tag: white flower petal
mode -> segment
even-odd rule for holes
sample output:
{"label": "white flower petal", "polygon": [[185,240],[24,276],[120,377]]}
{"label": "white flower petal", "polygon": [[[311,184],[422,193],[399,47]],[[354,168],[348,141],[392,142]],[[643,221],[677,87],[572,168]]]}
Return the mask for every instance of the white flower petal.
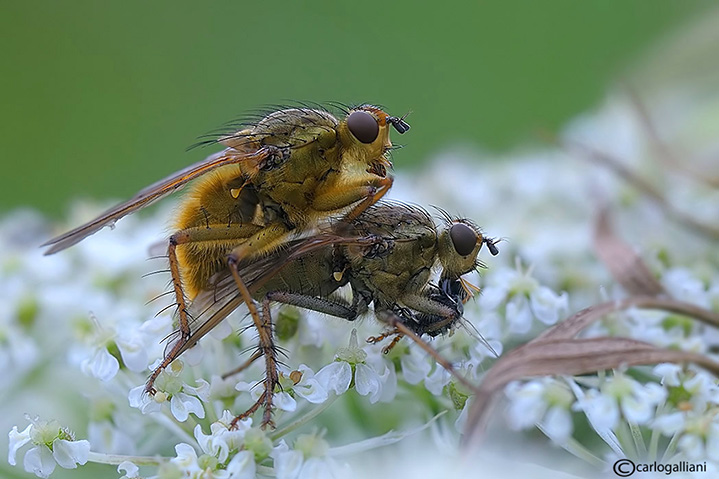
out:
{"label": "white flower petal", "polygon": [[134,408],[140,408],[143,402],[144,391],[145,389],[144,385],[138,386],[130,390],[128,395],[129,405]]}
{"label": "white flower petal", "polygon": [[694,461],[705,460],[705,453],[704,442],[702,438],[695,434],[684,434],[679,440],[676,447],[681,451],[685,453],[688,459]]}
{"label": "white flower petal", "polygon": [[148,357],[145,342],[141,336],[137,334],[131,335],[121,335],[116,338],[116,343],[120,352],[123,362],[131,372],[143,372],[147,368],[148,362]]}
{"label": "white flower petal", "polygon": [[295,479],[299,476],[304,460],[303,455],[300,451],[292,450],[288,450],[288,451],[277,454],[274,461],[274,466],[277,479]]}
{"label": "white flower petal", "polygon": [[382,382],[380,377],[374,369],[363,363],[358,363],[355,367],[355,388],[359,394],[364,396],[369,395],[369,399],[372,404],[378,401],[381,394],[382,386]]}
{"label": "white flower petal", "polygon": [[298,479],[335,479],[335,476],[326,460],[315,457],[311,457],[306,459],[299,473]]}
{"label": "white flower petal", "polygon": [[350,366],[347,362],[341,361],[334,361],[321,369],[315,374],[315,378],[326,391],[333,391],[338,395],[345,393],[349,388],[352,378],[352,371]]}
{"label": "white flower petal", "polygon": [[294,398],[291,397],[289,393],[283,391],[275,394],[273,402],[275,406],[279,409],[290,412],[295,411],[297,404]]}
{"label": "white flower petal", "polygon": [[[485,358],[489,358],[493,359],[501,355],[503,351],[503,345],[501,341],[497,339],[487,339],[485,345],[484,341],[477,341],[470,350],[470,355],[477,363],[481,363]],[[485,331],[479,329],[484,336]]]}
{"label": "white flower petal", "polygon": [[30,449],[25,455],[23,463],[25,471],[33,473],[38,477],[47,478],[55,469],[57,463],[56,463],[50,450],[45,446],[37,446]]}
{"label": "white flower petal", "polygon": [[195,450],[189,445],[185,443],[175,445],[176,457],[169,460],[183,470],[191,472],[200,470],[197,460],[198,458]]}
{"label": "white flower petal", "polygon": [[92,376],[105,382],[110,380],[116,375],[119,370],[119,364],[116,358],[109,353],[106,348],[99,348],[91,358],[82,362],[82,369],[84,373]]}
{"label": "white flower petal", "polygon": [[666,398],[668,394],[666,389],[661,385],[654,383],[649,383],[642,385],[640,385],[633,391],[638,400],[653,405],[661,404]]}
{"label": "white flower petal", "polygon": [[653,417],[654,405],[632,396],[627,396],[621,400],[620,404],[622,412],[625,418],[630,421],[637,424],[645,424]]}
{"label": "white flower petal", "polygon": [[573,430],[573,425],[571,416],[568,410],[559,406],[554,406],[549,409],[541,423],[543,431],[557,444],[565,444],[570,437]]}
{"label": "white flower petal", "polygon": [[204,418],[205,412],[199,399],[193,396],[180,392],[172,396],[170,403],[172,415],[179,421],[183,422],[187,420],[190,413],[194,413],[200,419]]}
{"label": "white flower petal", "polygon": [[575,403],[575,407],[584,411],[593,428],[600,434],[604,434],[609,432],[617,425],[619,418],[619,409],[615,400],[595,391],[590,391],[586,396]]}
{"label": "white flower petal", "polygon": [[276,460],[279,457],[283,454],[288,452],[290,449],[285,440],[284,439],[280,439],[279,443],[274,447],[270,453],[270,457],[271,457]]}
{"label": "white flower petal", "polygon": [[530,330],[533,318],[527,298],[523,295],[516,295],[506,304],[506,316],[508,323],[510,332],[516,334],[525,334]]}
{"label": "white flower petal", "polygon": [[706,448],[707,458],[715,462],[719,462],[719,425],[715,421],[709,428],[709,432],[706,438]]}
{"label": "white flower petal", "polygon": [[83,465],[87,462],[90,449],[90,443],[86,440],[71,441],[60,439],[53,440],[53,449],[52,454],[54,458],[61,467],[68,469],[72,469],[76,468],[78,464]]}
{"label": "white flower petal", "polygon": [[218,324],[214,326],[214,327],[210,332],[210,336],[220,341],[224,339],[230,335],[233,331],[232,327],[227,320],[223,320]]}
{"label": "white flower petal", "polygon": [[478,301],[484,311],[495,311],[503,300],[504,301],[507,295],[507,291],[506,287],[490,286],[486,286],[482,289],[482,293],[479,297]]}
{"label": "white flower petal", "polygon": [[137,478],[139,474],[139,467],[133,463],[129,461],[124,461],[119,464],[117,469],[118,473],[123,473],[124,470],[124,476],[130,479]]}
{"label": "white flower petal", "polygon": [[558,295],[553,291],[545,286],[541,286],[530,293],[530,302],[532,311],[537,319],[541,322],[548,325],[555,324],[559,319],[565,315],[568,309],[568,296],[566,292]]}
{"label": "white flower petal", "polygon": [[229,462],[226,469],[231,479],[255,479],[256,467],[253,453],[249,451],[240,451]]}
{"label": "white flower petal", "polygon": [[416,348],[410,348],[410,354],[403,355],[400,360],[403,378],[410,384],[418,384],[424,380],[430,372],[431,366],[427,358],[422,356],[416,352]]}
{"label": "white flower petal", "polygon": [[18,432],[17,426],[13,426],[12,430],[8,433],[9,441],[8,463],[14,467],[16,464],[16,455],[18,450],[27,443],[31,441],[30,435],[30,431],[33,426],[31,423],[22,432]]}
{"label": "white flower petal", "polygon": [[665,286],[667,291],[671,291],[673,297],[699,306],[705,308],[711,308],[711,302],[707,291],[702,281],[698,278],[691,271],[684,268],[674,268],[665,272],[662,276],[662,282]]}
{"label": "white flower petal", "polygon": [[193,387],[183,383],[183,391],[187,393],[198,397],[201,401],[206,401],[209,399],[210,391],[210,385],[206,380],[200,379],[196,381],[199,386]]}
{"label": "white flower petal", "polygon": [[240,381],[235,385],[235,390],[242,392],[250,392],[252,400],[256,401],[262,395],[263,391],[262,387],[256,383],[251,383]]}
{"label": "white flower petal", "polygon": [[131,407],[139,409],[143,414],[147,414],[160,411],[161,409],[161,404],[153,399],[149,394],[145,392],[145,386],[141,385],[134,388],[129,391],[128,396],[129,403]]}
{"label": "white flower petal", "polygon": [[198,365],[201,361],[204,355],[204,350],[200,344],[196,344],[196,345],[189,349],[183,353],[182,358],[189,366],[194,366]]}
{"label": "white flower petal", "polygon": [[382,382],[381,393],[379,400],[381,402],[390,402],[394,400],[397,390],[397,377],[394,364],[390,363],[388,367],[384,359],[381,364],[383,365],[384,371],[380,376],[381,384]]}
{"label": "white flower petal", "polygon": [[319,381],[314,378],[306,379],[304,374],[301,382],[292,389],[300,396],[304,398],[311,403],[316,404],[320,404],[326,401],[328,397],[328,392],[320,385]]}
{"label": "white flower petal", "polygon": [[454,424],[455,430],[461,432],[465,432],[465,426],[467,421],[469,408],[473,398],[469,398],[465,403],[464,407],[458,416]]}
{"label": "white flower petal", "polygon": [[[231,431],[219,437],[214,437],[211,444],[212,455],[214,455],[223,464],[229,456],[230,450],[240,447],[242,439],[244,436],[244,432],[240,433],[239,431]],[[236,440],[232,440],[239,435],[241,436]],[[232,446],[228,441],[229,439],[232,443]]]}
{"label": "white flower petal", "polygon": [[685,414],[679,411],[673,413],[657,417],[652,421],[652,426],[663,434],[669,436],[673,435],[684,429],[686,423],[685,418]]}
{"label": "white flower petal", "polygon": [[678,386],[680,383],[679,378],[679,374],[682,370],[682,367],[676,364],[668,363],[662,363],[655,366],[653,372],[657,375],[661,377],[661,384],[668,386]]}
{"label": "white flower petal", "polygon": [[687,379],[684,383],[684,388],[695,396],[709,396],[711,392],[716,390],[715,380],[707,375],[706,374],[698,373],[694,377]]}
{"label": "white flower petal", "polygon": [[449,383],[451,376],[447,370],[440,366],[436,366],[434,371],[430,375],[426,377],[424,383],[427,390],[436,396],[441,396],[445,386]]}
{"label": "white flower petal", "polygon": [[201,425],[197,424],[194,429],[193,433],[196,440],[200,448],[204,453],[216,456],[218,451],[214,450],[212,439],[213,441],[213,435],[205,435],[202,431]]}
{"label": "white flower petal", "polygon": [[531,381],[525,384],[512,383],[505,389],[505,393],[510,400],[507,419],[511,428],[518,430],[529,428],[540,422],[547,409],[548,405],[544,399],[543,394],[545,389],[543,384],[538,381]]}

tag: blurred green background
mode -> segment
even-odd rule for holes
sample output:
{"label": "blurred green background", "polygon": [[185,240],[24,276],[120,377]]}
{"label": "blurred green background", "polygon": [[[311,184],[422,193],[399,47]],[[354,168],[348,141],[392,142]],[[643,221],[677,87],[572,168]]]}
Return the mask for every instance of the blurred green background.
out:
{"label": "blurred green background", "polygon": [[408,145],[395,155],[395,166],[405,169],[420,164],[442,149],[469,144],[498,152],[532,140],[537,130],[555,131],[575,115],[596,105],[612,82],[621,78],[654,44],[701,16],[711,4],[704,1],[614,1],[488,2],[332,1],[196,2],[80,2],[4,2],[0,25],[3,73],[0,79],[2,118],[0,212],[26,204],[59,216],[74,197],[124,198],[152,182],[216,150],[210,149],[185,150],[201,135],[257,107],[294,100],[380,103],[395,116],[411,111],[412,132],[394,141]]}

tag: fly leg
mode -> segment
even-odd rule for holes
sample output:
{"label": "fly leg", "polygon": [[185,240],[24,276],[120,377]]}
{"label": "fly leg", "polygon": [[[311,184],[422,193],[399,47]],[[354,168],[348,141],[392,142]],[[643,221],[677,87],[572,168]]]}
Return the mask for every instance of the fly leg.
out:
{"label": "fly leg", "polygon": [[[364,303],[349,304],[339,299],[331,300],[295,293],[280,291],[268,292],[263,300],[262,323],[258,330],[260,343],[257,349],[249,359],[238,368],[224,375],[223,378],[241,371],[261,357],[265,358],[266,375],[264,381],[264,391],[258,400],[246,411],[235,418],[230,425],[234,427],[240,421],[256,412],[260,406],[264,406],[262,426],[274,426],[272,419],[272,403],[274,390],[278,382],[277,363],[277,353],[273,339],[273,325],[271,317],[270,302],[276,302],[305,308],[350,320],[354,320],[368,308]],[[233,276],[237,273],[233,272]]]}
{"label": "fly leg", "polygon": [[456,279],[448,278],[441,278],[438,286],[428,286],[419,294],[414,293],[402,295],[401,302],[405,307],[403,308],[395,307],[395,312],[403,320],[405,325],[419,335],[426,334],[433,337],[448,331],[462,316],[464,311],[464,303],[467,298],[467,294],[464,288],[464,282],[461,277]]}
{"label": "fly leg", "polygon": [[232,370],[222,375],[221,377],[223,380],[228,378],[241,372],[248,368],[251,364],[262,356],[262,352],[258,350],[254,350],[256,351],[243,363],[239,366]]}
{"label": "fly leg", "polygon": [[338,297],[329,299],[301,294],[281,291],[274,291],[267,294],[267,298],[273,301],[307,309],[352,321],[367,311],[367,306],[365,301],[355,301],[351,304]]}
{"label": "fly leg", "polygon": [[[406,336],[411,339],[421,348],[433,358],[448,372],[471,391],[477,391],[477,386],[473,384],[458,373],[452,364],[441,356],[436,350],[420,337],[420,335],[406,325],[405,320],[392,311],[386,310],[376,312],[378,318],[392,327],[397,333],[399,338]],[[395,338],[398,342],[400,340]]]}
{"label": "fly leg", "polygon": [[373,186],[374,190],[371,195],[369,195],[353,208],[345,217],[345,221],[351,221],[355,219],[369,207],[378,202],[390,189],[393,183],[393,177],[386,177],[377,181],[377,185]]}
{"label": "fly leg", "polygon": [[370,175],[369,178],[364,178],[350,184],[343,183],[339,185],[333,184],[327,187],[318,189],[312,204],[313,208],[319,211],[329,211],[339,209],[357,203],[345,216],[342,220],[349,221],[355,219],[370,206],[380,200],[389,190],[393,183],[393,177],[381,177],[374,175]]}
{"label": "fly leg", "polygon": [[[273,326],[270,311],[270,300],[266,298],[263,302],[262,320],[261,324],[257,327],[259,338],[259,344],[257,350],[249,361],[250,362],[264,355],[265,361],[266,374],[264,380],[264,391],[255,403],[247,410],[234,418],[230,425],[230,428],[235,428],[238,422],[253,414],[258,410],[260,406],[264,406],[264,411],[261,426],[263,429],[268,426],[274,428],[275,426],[272,420],[272,404],[275,386],[278,384],[279,379],[277,369],[277,351],[273,339]],[[236,279],[240,277],[233,269],[233,275]]]}
{"label": "fly leg", "polygon": [[371,336],[365,341],[371,344],[376,344],[383,341],[388,338],[393,337],[388,345],[382,348],[382,354],[388,354],[394,348],[405,335],[396,325],[397,322],[401,322],[404,324],[413,324],[417,322],[416,314],[411,309],[396,306],[391,310],[381,310],[377,311],[377,318],[385,322],[392,328],[377,336]]}
{"label": "fly leg", "polygon": [[239,269],[243,262],[255,257],[274,251],[287,237],[289,230],[284,224],[278,223],[266,227],[256,234],[232,250],[228,257],[228,266],[241,297],[248,308],[258,333],[259,341],[258,348],[255,354],[258,358],[264,355],[266,372],[264,380],[264,391],[256,403],[249,409],[234,419],[231,425],[236,426],[237,422],[255,412],[260,406],[264,404],[264,413],[261,425],[263,428],[267,426],[274,427],[272,420],[272,401],[275,387],[278,381],[277,362],[277,353],[273,339],[273,326],[270,314],[269,304],[270,300],[266,298],[263,302],[263,314],[260,318],[254,299],[239,273]]}
{"label": "fly leg", "polygon": [[396,335],[391,344],[382,350],[387,353],[403,336],[407,336],[432,357],[447,371],[461,383],[474,392],[476,387],[457,372],[452,364],[441,356],[434,348],[421,338],[424,333],[434,337],[450,328],[454,322],[460,319],[463,313],[463,307],[460,280],[441,279],[440,287],[429,287],[421,294],[407,294],[400,299],[406,308],[395,307],[395,311],[384,309],[376,311],[377,318],[386,323],[392,328]]}
{"label": "fly leg", "polygon": [[[417,335],[427,334],[431,336],[436,336],[447,330],[462,316],[463,310],[461,299],[443,282],[443,289],[437,288],[427,288],[423,294],[405,294],[401,300],[406,307],[395,306],[391,309],[378,312],[378,317],[382,316],[392,328],[381,335],[368,338],[367,342],[374,344],[393,336],[391,343],[382,349],[383,354],[387,354],[392,350],[405,334],[401,329],[409,329]],[[397,323],[402,323],[405,328],[398,328]]]}
{"label": "fly leg", "polygon": [[[449,329],[455,321],[461,317],[462,313],[461,308],[452,307],[432,297],[420,295],[405,295],[401,301],[409,307],[400,307],[396,305],[392,308],[380,310],[376,309],[377,318],[388,324],[392,328],[380,335],[367,338],[368,343],[375,344],[383,341],[388,338],[392,337],[391,342],[382,349],[383,354],[388,354],[406,334],[405,329],[411,330],[414,334],[420,336],[424,334],[436,336]],[[399,324],[403,324],[403,328],[398,328]]]}
{"label": "fly leg", "polygon": [[389,337],[393,337],[389,345],[385,346],[382,350],[383,354],[388,354],[401,339],[404,335],[399,329],[395,327],[377,336],[370,336],[366,341],[371,344],[376,344],[383,341]]}
{"label": "fly leg", "polygon": [[178,231],[170,237],[168,245],[168,257],[172,282],[177,308],[179,325],[176,332],[177,338],[166,350],[163,360],[153,371],[149,377],[144,390],[151,395],[155,393],[154,382],[162,371],[185,351],[196,344],[211,328],[203,326],[195,331],[191,331],[191,318],[188,312],[188,299],[185,295],[177,252],[177,246],[201,243],[219,243],[236,242],[241,239],[250,237],[262,228],[255,225],[224,225],[220,227],[194,227]]}
{"label": "fly leg", "polygon": [[165,351],[164,357],[162,361],[153,371],[147,381],[145,387],[145,392],[154,395],[156,391],[154,387],[154,382],[162,371],[175,359],[179,356],[179,352],[183,345],[189,341],[190,335],[190,328],[187,309],[187,300],[184,294],[176,251],[177,243],[174,235],[169,239],[168,250],[168,255],[172,286],[173,286],[179,319],[179,336],[170,349]]}

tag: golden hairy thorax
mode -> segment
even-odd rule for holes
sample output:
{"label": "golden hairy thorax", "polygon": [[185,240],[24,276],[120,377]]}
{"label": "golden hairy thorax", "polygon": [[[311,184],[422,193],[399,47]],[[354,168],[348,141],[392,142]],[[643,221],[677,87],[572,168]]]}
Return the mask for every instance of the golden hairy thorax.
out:
{"label": "golden hairy thorax", "polygon": [[350,205],[342,199],[342,190],[363,183],[370,185],[378,175],[384,176],[391,163],[384,156],[392,146],[389,137],[389,126],[386,113],[373,107],[367,106],[360,108],[375,115],[379,127],[377,137],[370,143],[363,143],[355,138],[349,129],[346,121],[339,121],[327,112],[315,110],[297,109],[281,110],[270,115],[251,128],[243,130],[223,141],[227,145],[240,151],[253,150],[269,145],[280,148],[289,148],[289,156],[278,168],[261,168],[249,163],[240,164],[243,175],[256,185],[261,185],[262,194],[280,206],[293,224],[305,224],[329,211],[341,210]]}
{"label": "golden hairy thorax", "polygon": [[[366,144],[354,136],[345,119],[340,121],[325,111],[306,109],[287,109],[272,113],[253,126],[239,131],[221,140],[228,147],[226,155],[241,154],[269,147],[276,149],[277,155],[261,161],[245,161],[215,169],[197,180],[179,208],[175,226],[179,232],[191,228],[213,230],[212,239],[179,244],[177,250],[181,273],[187,296],[192,299],[201,291],[210,288],[212,277],[227,268],[226,258],[228,253],[255,235],[272,235],[281,230],[302,230],[332,216],[341,216],[350,210],[357,202],[374,194],[378,180],[389,181],[386,170],[392,165],[385,156],[390,147],[388,115],[373,106],[359,107],[376,121],[377,137]],[[283,239],[262,247],[268,252],[282,244]]]}

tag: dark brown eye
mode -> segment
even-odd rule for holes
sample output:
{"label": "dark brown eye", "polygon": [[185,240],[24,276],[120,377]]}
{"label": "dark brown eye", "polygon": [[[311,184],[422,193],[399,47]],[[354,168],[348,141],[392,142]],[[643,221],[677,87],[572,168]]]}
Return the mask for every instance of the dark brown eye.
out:
{"label": "dark brown eye", "polygon": [[364,111],[356,111],[351,113],[347,119],[347,125],[351,133],[362,143],[368,144],[373,142],[377,138],[379,131],[379,125],[375,118],[370,114]]}
{"label": "dark brown eye", "polygon": [[478,238],[476,233],[472,228],[462,223],[455,223],[450,229],[449,234],[454,247],[458,254],[462,256],[467,256],[473,251],[477,243]]}

